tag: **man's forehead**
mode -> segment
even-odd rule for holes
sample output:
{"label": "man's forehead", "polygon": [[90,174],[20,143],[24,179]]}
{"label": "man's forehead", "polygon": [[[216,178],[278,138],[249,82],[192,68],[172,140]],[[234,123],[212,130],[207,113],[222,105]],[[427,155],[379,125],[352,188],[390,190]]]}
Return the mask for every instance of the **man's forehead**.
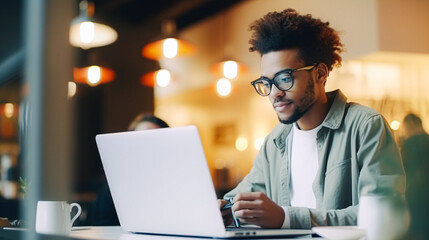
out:
{"label": "man's forehead", "polygon": [[286,49],[284,50],[274,51],[266,53],[267,54],[262,55],[261,62],[261,76],[269,76],[275,74],[276,72],[285,68],[290,68],[292,69],[300,67],[304,64],[304,61],[300,59],[297,49]]}

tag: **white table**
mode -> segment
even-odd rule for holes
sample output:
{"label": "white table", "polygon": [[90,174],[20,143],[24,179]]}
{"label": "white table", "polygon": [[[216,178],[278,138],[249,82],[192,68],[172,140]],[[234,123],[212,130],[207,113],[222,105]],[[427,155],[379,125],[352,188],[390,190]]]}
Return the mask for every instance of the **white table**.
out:
{"label": "white table", "polygon": [[[194,240],[199,239],[194,237],[184,237],[164,236],[150,235],[140,234],[136,234],[125,232],[118,226],[114,226],[112,227],[78,227],[74,229],[70,235],[70,237],[74,238],[85,239],[110,240],[116,239],[125,240],[168,240],[166,239],[173,240]],[[298,239],[324,239],[322,238],[310,238],[307,237],[303,238]]]}

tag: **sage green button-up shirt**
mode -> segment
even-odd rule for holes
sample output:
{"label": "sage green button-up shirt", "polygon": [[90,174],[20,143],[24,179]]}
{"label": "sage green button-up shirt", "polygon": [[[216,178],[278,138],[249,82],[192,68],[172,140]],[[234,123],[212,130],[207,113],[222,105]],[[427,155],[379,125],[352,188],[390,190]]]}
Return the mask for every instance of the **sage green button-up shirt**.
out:
{"label": "sage green button-up shirt", "polygon": [[316,209],[301,207],[293,207],[289,204],[291,199],[290,190],[290,155],[292,132],[292,124],[278,124],[267,137],[254,161],[254,165],[248,175],[239,183],[237,187],[225,195],[225,198],[230,198],[241,192],[262,192],[279,205],[287,207],[289,212],[291,228],[301,228],[308,229],[314,226],[327,225],[356,225],[359,200],[360,194],[368,194],[405,193],[405,176],[399,152],[392,133],[384,118],[376,110],[354,103],[346,103],[346,97],[339,91],[327,93],[329,99],[333,101],[329,111],[322,124],[322,128],[317,132],[318,163],[319,167],[312,186],[316,201]]}

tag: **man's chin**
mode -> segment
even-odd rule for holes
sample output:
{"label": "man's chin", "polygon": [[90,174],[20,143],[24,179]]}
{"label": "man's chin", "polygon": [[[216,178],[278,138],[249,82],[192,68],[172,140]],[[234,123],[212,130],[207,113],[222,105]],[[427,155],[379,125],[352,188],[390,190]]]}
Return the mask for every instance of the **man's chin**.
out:
{"label": "man's chin", "polygon": [[291,124],[295,122],[288,120],[290,119],[284,120],[279,119],[279,121],[283,124]]}
{"label": "man's chin", "polygon": [[284,118],[283,116],[283,118],[279,116],[278,117],[279,121],[284,124],[290,124],[294,122],[290,117],[288,118]]}
{"label": "man's chin", "polygon": [[298,112],[295,112],[292,116],[288,117],[283,117],[283,118],[278,115],[278,118],[281,123],[286,124],[291,124],[299,120],[302,116],[303,115]]}

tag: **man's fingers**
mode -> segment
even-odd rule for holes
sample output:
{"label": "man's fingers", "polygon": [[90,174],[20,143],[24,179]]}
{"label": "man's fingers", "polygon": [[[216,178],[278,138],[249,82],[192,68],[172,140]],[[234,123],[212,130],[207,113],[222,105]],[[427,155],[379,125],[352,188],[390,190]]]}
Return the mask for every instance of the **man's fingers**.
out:
{"label": "man's fingers", "polygon": [[237,201],[232,208],[235,212],[236,211],[243,209],[262,209],[263,207],[263,201],[261,200],[247,201],[239,200],[241,201]]}
{"label": "man's fingers", "polygon": [[259,218],[263,216],[263,211],[261,210],[241,209],[243,210],[234,211],[235,216],[241,219],[255,218]]}
{"label": "man's fingers", "polygon": [[238,193],[234,198],[234,203],[238,201],[251,201],[259,199],[263,199],[265,196],[266,195],[260,192],[244,192],[242,193]]}

